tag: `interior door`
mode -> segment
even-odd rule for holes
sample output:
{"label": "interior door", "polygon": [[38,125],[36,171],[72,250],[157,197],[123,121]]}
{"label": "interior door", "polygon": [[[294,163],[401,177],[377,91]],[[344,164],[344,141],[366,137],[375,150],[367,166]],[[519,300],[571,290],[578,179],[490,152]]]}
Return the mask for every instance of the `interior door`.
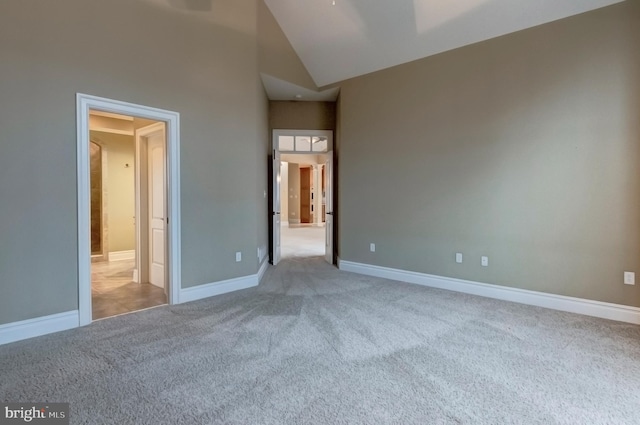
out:
{"label": "interior door", "polygon": [[333,207],[333,151],[328,151],[326,155],[325,172],[325,229],[326,233],[325,238],[325,259],[329,264],[333,264],[333,226],[334,222]]}
{"label": "interior door", "polygon": [[307,167],[301,167],[299,171],[300,171],[300,223],[311,223],[312,210],[311,193],[311,168]]}
{"label": "interior door", "polygon": [[273,195],[272,218],[273,237],[272,238],[272,264],[277,265],[281,257],[281,194],[280,188],[281,176],[281,163],[280,152],[274,149],[273,154]]}
{"label": "interior door", "polygon": [[149,230],[148,234],[149,240],[149,283],[165,289],[165,274],[166,204],[165,200],[166,184],[165,138],[164,129],[148,136],[147,154],[148,158],[148,194]]}

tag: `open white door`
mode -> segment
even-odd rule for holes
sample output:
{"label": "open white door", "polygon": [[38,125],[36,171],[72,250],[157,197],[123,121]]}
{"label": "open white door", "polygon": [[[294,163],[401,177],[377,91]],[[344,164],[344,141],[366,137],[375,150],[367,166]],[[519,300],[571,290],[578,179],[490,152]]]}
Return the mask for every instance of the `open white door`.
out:
{"label": "open white door", "polygon": [[273,195],[272,218],[273,235],[272,240],[272,250],[273,254],[272,259],[272,264],[277,265],[280,260],[281,254],[281,195],[280,191],[281,173],[281,165],[280,152],[277,150],[273,150]]}
{"label": "open white door", "polygon": [[327,153],[325,167],[325,229],[326,233],[325,238],[325,259],[329,264],[333,264],[333,199],[333,151],[328,151]]}
{"label": "open white door", "polygon": [[166,218],[166,204],[165,200],[166,186],[165,138],[164,125],[162,129],[148,136],[147,152],[148,156],[148,178],[149,243],[149,283],[165,289],[165,246],[166,234],[165,230]]}

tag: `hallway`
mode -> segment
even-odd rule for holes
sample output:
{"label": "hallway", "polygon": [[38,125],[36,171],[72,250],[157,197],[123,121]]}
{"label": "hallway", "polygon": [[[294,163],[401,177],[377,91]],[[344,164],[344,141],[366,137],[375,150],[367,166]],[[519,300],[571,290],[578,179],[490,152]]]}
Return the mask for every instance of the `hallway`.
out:
{"label": "hallway", "polygon": [[283,259],[288,258],[300,258],[324,256],[325,252],[325,227],[305,226],[293,227],[283,224],[281,227],[281,254]]}

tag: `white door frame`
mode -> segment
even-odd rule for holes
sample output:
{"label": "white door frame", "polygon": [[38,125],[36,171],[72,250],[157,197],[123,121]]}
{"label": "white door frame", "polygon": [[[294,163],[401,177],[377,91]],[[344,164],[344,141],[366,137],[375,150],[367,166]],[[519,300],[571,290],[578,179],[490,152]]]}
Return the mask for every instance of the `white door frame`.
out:
{"label": "white door frame", "polygon": [[180,163],[179,159],[180,131],[180,113],[85,94],[76,93],[77,140],[77,179],[78,235],[78,271],[79,283],[78,294],[79,326],[92,323],[91,277],[90,216],[89,113],[92,109],[166,122],[167,178],[167,217],[169,222],[167,228],[168,304],[178,304],[181,284],[180,219]]}
{"label": "white door frame", "polygon": [[327,154],[327,160],[325,164],[325,180],[329,181],[326,186],[325,217],[325,259],[328,263],[333,264],[335,248],[334,233],[335,220],[334,209],[334,197],[333,197],[335,181],[333,167],[334,169],[333,151],[329,151]]}
{"label": "white door frame", "polygon": [[[296,130],[274,129],[272,132],[272,146],[274,159],[277,152],[283,154],[330,155],[333,160],[333,131],[329,130]],[[282,149],[279,145],[279,136],[286,136],[327,137],[327,149],[321,152],[307,151],[303,151],[291,150]],[[280,241],[280,230],[275,223],[272,226],[272,239],[275,244],[276,238]],[[280,181],[276,177],[275,171],[272,176],[273,186],[273,194],[275,198],[276,190],[279,190]],[[333,196],[334,191],[333,189],[336,182],[332,175],[331,178],[331,187],[327,189],[329,196]],[[337,241],[333,237],[330,242],[332,244],[331,249],[332,258]],[[275,261],[275,247],[272,247],[272,260]],[[276,211],[276,205],[274,205],[271,212],[272,214]],[[325,257],[326,259],[327,248],[325,246]],[[325,234],[325,245],[328,242]],[[329,262],[333,265],[333,258]],[[278,184],[278,189],[274,186]],[[321,192],[316,190],[317,193]],[[277,207],[279,209],[279,204]]]}
{"label": "white door frame", "polygon": [[273,153],[273,192],[272,201],[273,205],[272,210],[272,225],[273,229],[272,240],[272,264],[277,265],[281,257],[281,236],[279,231],[282,219],[281,214],[281,188],[282,162],[280,158],[280,152],[274,148]]}

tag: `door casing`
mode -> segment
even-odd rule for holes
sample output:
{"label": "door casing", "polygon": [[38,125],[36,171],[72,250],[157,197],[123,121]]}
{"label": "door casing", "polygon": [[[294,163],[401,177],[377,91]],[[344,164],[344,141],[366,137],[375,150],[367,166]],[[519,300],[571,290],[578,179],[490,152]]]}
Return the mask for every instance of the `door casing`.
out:
{"label": "door casing", "polygon": [[168,304],[180,304],[181,273],[180,230],[180,149],[180,115],[176,112],[79,93],[76,96],[77,149],[78,265],[79,286],[78,293],[79,326],[83,326],[92,322],[91,277],[90,215],[89,146],[89,110],[97,110],[165,122],[166,127],[167,213],[168,222],[166,239]]}
{"label": "door casing", "polygon": [[[273,168],[271,188],[272,192],[272,204],[271,213],[274,218],[271,221],[270,236],[271,244],[270,259],[271,264],[277,264],[279,260],[280,235],[279,228],[274,217],[278,218],[277,223],[280,224],[280,207],[279,200],[282,195],[279,188],[280,180],[280,159],[279,155],[282,153],[291,154],[319,154],[331,156],[331,163],[332,171],[335,166],[333,159],[334,152],[333,147],[333,131],[329,130],[294,130],[274,129],[272,133],[272,160]],[[319,136],[327,138],[327,147],[326,151],[320,152],[306,152],[298,151],[280,150],[278,144],[279,136]],[[331,264],[335,264],[335,256],[337,240],[335,236],[335,222],[336,218],[332,211],[329,212],[332,217],[330,225],[331,237],[330,241],[325,234],[325,260]],[[330,176],[326,176],[330,179],[329,187],[326,188],[327,192],[331,198],[331,206],[335,207],[334,190],[336,183],[335,174],[332,172]]]}

